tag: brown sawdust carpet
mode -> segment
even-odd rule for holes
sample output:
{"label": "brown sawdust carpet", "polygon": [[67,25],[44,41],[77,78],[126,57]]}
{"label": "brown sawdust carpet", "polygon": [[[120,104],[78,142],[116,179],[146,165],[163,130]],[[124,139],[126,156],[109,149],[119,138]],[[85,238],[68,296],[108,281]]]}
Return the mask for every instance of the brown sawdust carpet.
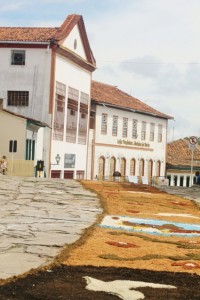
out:
{"label": "brown sawdust carpet", "polygon": [[[88,276],[105,281],[122,280],[128,280],[167,284],[177,286],[173,290],[145,288],[140,288],[139,291],[143,292],[146,299],[200,299],[200,237],[189,237],[186,233],[183,237],[153,235],[122,230],[105,229],[99,226],[105,215],[116,215],[183,223],[195,224],[200,225],[200,211],[197,205],[192,201],[164,193],[151,186],[136,185],[128,183],[92,181],[81,181],[84,186],[98,194],[104,211],[102,215],[98,216],[96,224],[87,230],[81,239],[73,245],[64,247],[60,254],[51,265],[45,268],[31,271],[27,274],[2,282],[0,289],[0,300],[9,299],[25,300],[40,299],[75,299],[93,299],[119,299],[119,297],[103,292],[87,291],[84,276]],[[162,213],[169,213],[163,217]]]}

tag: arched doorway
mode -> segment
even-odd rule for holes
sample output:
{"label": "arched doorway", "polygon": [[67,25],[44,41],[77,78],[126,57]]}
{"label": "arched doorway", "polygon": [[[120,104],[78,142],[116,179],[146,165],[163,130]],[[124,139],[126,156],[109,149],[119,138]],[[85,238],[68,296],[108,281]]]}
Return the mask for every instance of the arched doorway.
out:
{"label": "arched doorway", "polygon": [[153,169],[153,161],[150,159],[148,162],[148,179],[149,183],[152,183]]}
{"label": "arched doorway", "polygon": [[156,176],[159,177],[160,177],[161,171],[161,163],[162,162],[158,161],[156,163]]}
{"label": "arched doorway", "polygon": [[144,159],[141,159],[139,165],[139,176],[144,176]]}
{"label": "arched doorway", "polygon": [[102,155],[99,159],[98,164],[98,177],[101,181],[104,177],[105,175],[105,159]]}
{"label": "arched doorway", "polygon": [[135,176],[136,162],[137,161],[133,158],[132,160],[131,158],[130,165],[130,176]]}
{"label": "arched doorway", "polygon": [[113,174],[116,170],[116,161],[115,157],[111,157],[110,162],[110,168],[109,175],[112,176],[113,176]]}
{"label": "arched doorway", "polygon": [[126,159],[125,158],[121,158],[120,165],[120,170],[121,176],[125,176],[126,174]]}

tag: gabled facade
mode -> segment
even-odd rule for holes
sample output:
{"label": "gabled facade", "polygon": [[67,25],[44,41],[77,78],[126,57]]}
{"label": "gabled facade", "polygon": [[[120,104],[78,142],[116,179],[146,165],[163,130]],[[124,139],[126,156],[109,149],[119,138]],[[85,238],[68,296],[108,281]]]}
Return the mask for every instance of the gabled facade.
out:
{"label": "gabled facade", "polygon": [[168,121],[171,117],[160,112],[147,105],[141,101],[125,93],[116,87],[98,82],[92,81],[90,132],[88,158],[88,178],[108,179],[112,177],[115,171],[120,172],[122,177],[128,177],[133,179],[142,181],[146,183],[150,183],[153,177],[161,177],[165,175],[167,132],[167,127]]}
{"label": "gabled facade", "polygon": [[[88,126],[90,102],[91,80],[91,75],[95,68],[95,60],[91,51],[82,17],[78,15],[70,15],[59,28],[32,28],[16,27],[18,28],[4,27],[0,28],[0,63],[1,67],[0,98],[3,99],[3,108],[23,116],[44,122],[49,126],[39,130],[35,138],[39,144],[43,144],[42,155],[43,156],[39,158],[43,160],[46,167],[47,176],[49,174],[53,177],[68,178],[72,178],[84,177],[86,172],[86,161]],[[56,163],[55,156],[60,158],[59,164]]]}

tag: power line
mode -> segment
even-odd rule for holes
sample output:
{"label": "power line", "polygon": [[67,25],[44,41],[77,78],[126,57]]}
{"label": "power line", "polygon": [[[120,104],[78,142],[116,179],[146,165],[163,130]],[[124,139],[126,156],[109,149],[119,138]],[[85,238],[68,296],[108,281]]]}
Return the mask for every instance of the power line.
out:
{"label": "power line", "polygon": [[130,60],[122,61],[106,60],[99,60],[98,58],[98,62],[116,63],[128,64],[132,63],[130,64],[141,64],[158,65],[162,65],[166,64],[167,65],[171,64],[174,65],[172,64],[187,65],[199,65],[200,63],[200,62],[138,62]]}

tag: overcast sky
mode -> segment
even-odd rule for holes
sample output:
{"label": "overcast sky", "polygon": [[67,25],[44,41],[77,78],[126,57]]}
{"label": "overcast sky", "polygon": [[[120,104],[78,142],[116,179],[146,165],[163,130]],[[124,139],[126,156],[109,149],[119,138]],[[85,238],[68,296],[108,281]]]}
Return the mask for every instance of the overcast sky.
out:
{"label": "overcast sky", "polygon": [[113,85],[162,112],[174,117],[174,121],[169,121],[169,128],[168,141],[193,135],[200,136],[200,16],[200,0],[194,0],[65,0],[0,0],[0,26],[60,26],[68,14],[81,14],[84,20],[90,44],[97,63],[97,69],[93,74],[93,79],[102,82]]}

